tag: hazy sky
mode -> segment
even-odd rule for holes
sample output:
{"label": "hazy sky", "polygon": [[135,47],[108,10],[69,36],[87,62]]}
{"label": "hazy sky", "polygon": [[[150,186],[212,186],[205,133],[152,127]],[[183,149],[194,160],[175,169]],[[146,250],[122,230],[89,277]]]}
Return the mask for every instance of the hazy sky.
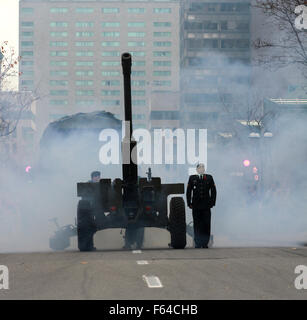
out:
{"label": "hazy sky", "polygon": [[17,53],[18,45],[18,4],[19,0],[0,0],[0,44],[4,41],[9,41],[10,44],[15,50]]}

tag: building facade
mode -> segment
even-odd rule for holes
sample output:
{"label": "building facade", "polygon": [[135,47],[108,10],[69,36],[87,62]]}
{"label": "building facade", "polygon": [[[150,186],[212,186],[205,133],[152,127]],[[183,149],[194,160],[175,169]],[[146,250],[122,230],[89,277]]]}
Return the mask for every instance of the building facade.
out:
{"label": "building facade", "polygon": [[41,98],[37,103],[37,112],[36,119],[39,136],[43,131],[48,123],[63,116],[80,112],[90,112],[96,110],[110,111],[121,119],[123,115],[123,89],[121,63],[121,53],[128,51],[133,55],[132,80],[132,93],[133,115],[135,127],[149,127],[152,91],[162,91],[179,92],[180,84],[179,78],[180,62],[180,2],[156,0],[141,1],[95,1],[91,0],[75,1],[24,0],[20,2],[20,42],[21,68],[20,89],[39,90]]}
{"label": "building facade", "polygon": [[[234,93],[241,90],[240,85],[248,86],[250,82],[250,26],[251,22],[250,7],[250,0],[189,0],[182,3],[181,28],[181,93],[182,121],[184,126],[195,128],[205,128],[212,129],[223,117],[227,117],[229,110],[225,111],[225,104],[232,104]],[[208,140],[214,130],[209,130]]]}

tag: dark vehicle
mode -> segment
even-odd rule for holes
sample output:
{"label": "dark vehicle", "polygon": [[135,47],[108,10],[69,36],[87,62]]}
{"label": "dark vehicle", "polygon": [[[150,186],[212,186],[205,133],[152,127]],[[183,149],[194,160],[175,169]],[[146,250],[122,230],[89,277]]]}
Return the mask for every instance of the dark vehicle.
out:
{"label": "dark vehicle", "polygon": [[145,227],[150,227],[165,228],[170,232],[171,238],[170,246],[176,249],[181,249],[186,247],[186,235],[185,204],[182,197],[173,197],[170,201],[170,208],[168,216],[168,196],[174,194],[184,194],[184,184],[161,184],[161,177],[151,177],[151,171],[149,168],[146,179],[138,177],[138,167],[133,161],[133,150],[136,146],[136,142],[133,138],[131,100],[131,71],[132,59],[130,53],[124,53],[122,56],[122,64],[124,80],[125,114],[125,120],[128,124],[125,129],[125,136],[122,142],[122,166],[123,178],[111,181],[111,179],[101,179],[99,183],[77,183],[77,195],[82,198],[78,203],[77,216],[77,227],[78,247],[80,251],[87,251],[93,249],[93,235],[97,231],[109,228],[125,228],[128,242],[142,243],[143,232],[139,230]]}

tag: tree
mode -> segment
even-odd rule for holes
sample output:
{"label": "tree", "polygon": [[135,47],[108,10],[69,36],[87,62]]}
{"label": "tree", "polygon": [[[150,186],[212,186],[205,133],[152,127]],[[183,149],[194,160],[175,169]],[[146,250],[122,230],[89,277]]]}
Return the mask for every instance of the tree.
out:
{"label": "tree", "polygon": [[219,92],[219,97],[224,115],[223,121],[220,123],[221,131],[227,132],[237,142],[240,147],[245,148],[244,140],[246,141],[250,133],[257,133],[262,134],[267,130],[266,125],[267,122],[274,117],[274,113],[271,111],[265,111],[263,106],[265,98],[264,93],[258,90],[245,87],[245,91],[241,86],[242,91],[231,96],[230,100],[227,95],[223,94],[223,89],[218,88]]}
{"label": "tree", "polygon": [[20,76],[21,72],[18,71],[18,67],[21,57],[17,57],[13,48],[9,47],[8,42],[6,41],[1,45],[0,58],[0,128],[0,138],[9,137],[15,130],[20,120],[29,110],[33,102],[37,100],[39,97],[36,90],[32,91],[16,91],[11,88],[13,82],[16,77]]}
{"label": "tree", "polygon": [[[306,6],[306,13],[307,11],[307,0],[254,0],[253,7],[260,9],[269,19],[270,25],[265,37],[255,39],[253,47],[259,50],[259,55],[255,60],[260,64],[276,69],[292,65],[299,67],[305,77],[307,77],[307,28],[302,27],[298,28],[298,23],[302,23],[305,15],[307,20],[307,14],[301,10]],[[300,6],[300,10],[295,9]],[[305,21],[303,25],[304,26],[307,22]]]}

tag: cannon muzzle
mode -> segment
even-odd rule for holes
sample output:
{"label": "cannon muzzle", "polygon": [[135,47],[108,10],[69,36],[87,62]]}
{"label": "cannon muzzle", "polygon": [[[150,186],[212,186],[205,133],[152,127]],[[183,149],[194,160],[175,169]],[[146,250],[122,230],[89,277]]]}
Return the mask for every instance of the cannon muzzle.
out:
{"label": "cannon muzzle", "polygon": [[122,65],[124,77],[126,75],[131,75],[132,58],[130,53],[123,53],[122,56]]}

